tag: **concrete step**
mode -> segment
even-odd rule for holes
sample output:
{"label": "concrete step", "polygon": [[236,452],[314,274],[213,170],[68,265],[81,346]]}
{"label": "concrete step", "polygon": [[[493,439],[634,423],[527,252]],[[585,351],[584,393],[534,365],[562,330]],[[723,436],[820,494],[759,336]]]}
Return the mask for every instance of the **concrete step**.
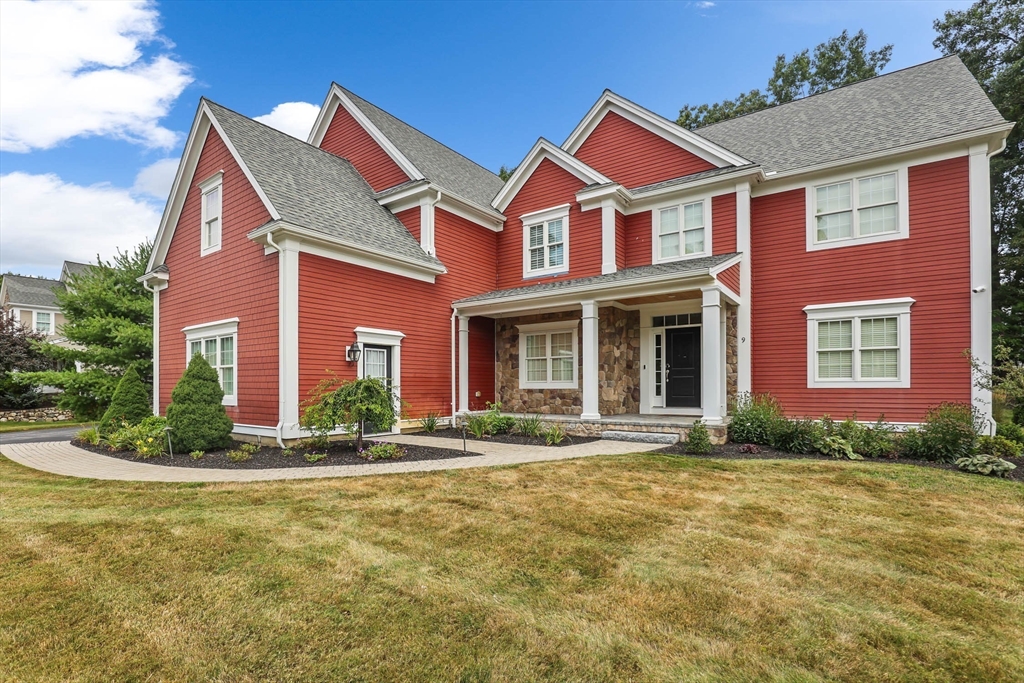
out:
{"label": "concrete step", "polygon": [[609,440],[634,442],[643,443],[661,443],[670,445],[679,442],[679,435],[671,433],[640,432],[609,430],[601,432],[601,438]]}

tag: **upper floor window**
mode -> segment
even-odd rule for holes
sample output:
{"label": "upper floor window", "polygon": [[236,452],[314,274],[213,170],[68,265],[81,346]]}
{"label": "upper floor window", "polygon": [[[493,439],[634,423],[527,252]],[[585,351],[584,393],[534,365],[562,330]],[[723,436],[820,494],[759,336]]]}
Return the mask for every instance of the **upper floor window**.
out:
{"label": "upper floor window", "polygon": [[654,211],[654,257],[655,261],[667,261],[704,255],[710,252],[710,217],[708,209],[710,203],[707,199],[683,204],[661,208]]}
{"label": "upper floor window", "polygon": [[911,298],[891,300],[809,306],[804,309],[808,317],[808,387],[910,387],[910,345],[909,334]]}
{"label": "upper floor window", "polygon": [[905,169],[816,185],[809,189],[809,222],[808,249],[827,248],[852,243],[881,241],[907,236],[907,217],[905,209]]}
{"label": "upper floor window", "polygon": [[221,246],[222,230],[222,173],[218,173],[199,184],[202,194],[202,237],[201,256],[219,250]]}
{"label": "upper floor window", "polygon": [[52,313],[48,312],[44,312],[36,311],[34,315],[35,330],[48,335],[53,333],[53,324]]}
{"label": "upper floor window", "polygon": [[568,249],[569,235],[569,204],[522,216],[524,231],[524,277],[568,272],[569,253]]}

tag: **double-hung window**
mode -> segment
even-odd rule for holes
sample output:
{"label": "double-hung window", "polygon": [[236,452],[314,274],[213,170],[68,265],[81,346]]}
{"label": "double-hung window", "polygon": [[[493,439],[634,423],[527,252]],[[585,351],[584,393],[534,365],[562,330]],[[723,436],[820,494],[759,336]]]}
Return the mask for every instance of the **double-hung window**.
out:
{"label": "double-hung window", "polygon": [[707,208],[711,203],[706,200],[692,202],[654,210],[655,233],[654,256],[656,261],[666,261],[709,254],[710,228],[710,216]]}
{"label": "double-hung window", "polygon": [[217,374],[224,394],[223,405],[237,405],[237,319],[221,321],[185,328],[188,357],[188,361],[195,355],[201,355]]}
{"label": "double-hung window", "polygon": [[569,204],[522,216],[524,231],[524,277],[532,276],[564,273],[568,271]]}
{"label": "double-hung window", "polygon": [[808,319],[808,387],[910,387],[910,309],[913,299],[888,300],[809,306],[804,309]]}
{"label": "double-hung window", "polygon": [[34,321],[35,331],[43,333],[48,335],[53,334],[52,313],[48,312],[36,311],[34,314]]}
{"label": "double-hung window", "polygon": [[828,248],[845,244],[888,240],[907,236],[905,169],[887,172],[818,185],[808,189],[809,223],[808,249]]}
{"label": "double-hung window", "polygon": [[577,328],[570,323],[561,322],[519,326],[520,344],[520,388],[578,388],[578,337]]}
{"label": "double-hung window", "polygon": [[201,256],[220,250],[222,238],[222,218],[223,192],[222,173],[218,173],[199,184],[202,196]]}

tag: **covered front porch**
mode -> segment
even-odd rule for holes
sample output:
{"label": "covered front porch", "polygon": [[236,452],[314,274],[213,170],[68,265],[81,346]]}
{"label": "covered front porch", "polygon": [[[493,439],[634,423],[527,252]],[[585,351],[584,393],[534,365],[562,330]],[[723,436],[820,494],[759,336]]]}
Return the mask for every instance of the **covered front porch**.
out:
{"label": "covered front porch", "polygon": [[745,312],[743,299],[729,284],[741,261],[738,253],[641,267],[595,277],[550,282],[495,292],[454,302],[459,323],[457,413],[468,413],[472,401],[469,390],[470,320],[478,316],[494,319],[494,397],[506,413],[539,415],[568,424],[570,433],[591,435],[604,430],[684,432],[699,418],[712,427],[724,425],[736,392],[749,390],[749,370],[743,378],[744,352],[750,345],[739,329]]}

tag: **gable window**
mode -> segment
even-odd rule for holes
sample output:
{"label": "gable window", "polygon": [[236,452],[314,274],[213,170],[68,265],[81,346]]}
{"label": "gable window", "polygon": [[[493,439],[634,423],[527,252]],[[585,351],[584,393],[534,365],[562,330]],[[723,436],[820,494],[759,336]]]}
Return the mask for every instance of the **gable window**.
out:
{"label": "gable window", "polygon": [[906,202],[905,169],[816,185],[808,189],[809,217],[808,249],[834,247],[846,244],[889,240],[908,236]]}
{"label": "gable window", "polygon": [[520,388],[578,388],[578,332],[572,321],[564,322],[519,326],[520,340]]}
{"label": "gable window", "polygon": [[237,326],[238,318],[195,326],[183,330],[186,334],[187,361],[197,354],[203,356],[209,365],[217,372],[221,387],[224,393],[223,405],[237,405]]}
{"label": "gable window", "polygon": [[668,261],[704,255],[710,252],[710,201],[704,200],[661,208],[654,210],[654,261]]}
{"label": "gable window", "polygon": [[524,231],[524,277],[564,273],[568,272],[569,204],[522,216]]}
{"label": "gable window", "polygon": [[34,313],[35,331],[43,333],[48,335],[53,333],[52,316],[51,312],[45,312],[37,311]]}
{"label": "gable window", "polygon": [[205,255],[219,250],[221,246],[222,232],[222,173],[219,172],[199,185],[202,195],[201,255]]}
{"label": "gable window", "polygon": [[808,317],[808,387],[910,387],[910,309],[914,299],[894,299],[890,300],[809,306],[804,309]]}

